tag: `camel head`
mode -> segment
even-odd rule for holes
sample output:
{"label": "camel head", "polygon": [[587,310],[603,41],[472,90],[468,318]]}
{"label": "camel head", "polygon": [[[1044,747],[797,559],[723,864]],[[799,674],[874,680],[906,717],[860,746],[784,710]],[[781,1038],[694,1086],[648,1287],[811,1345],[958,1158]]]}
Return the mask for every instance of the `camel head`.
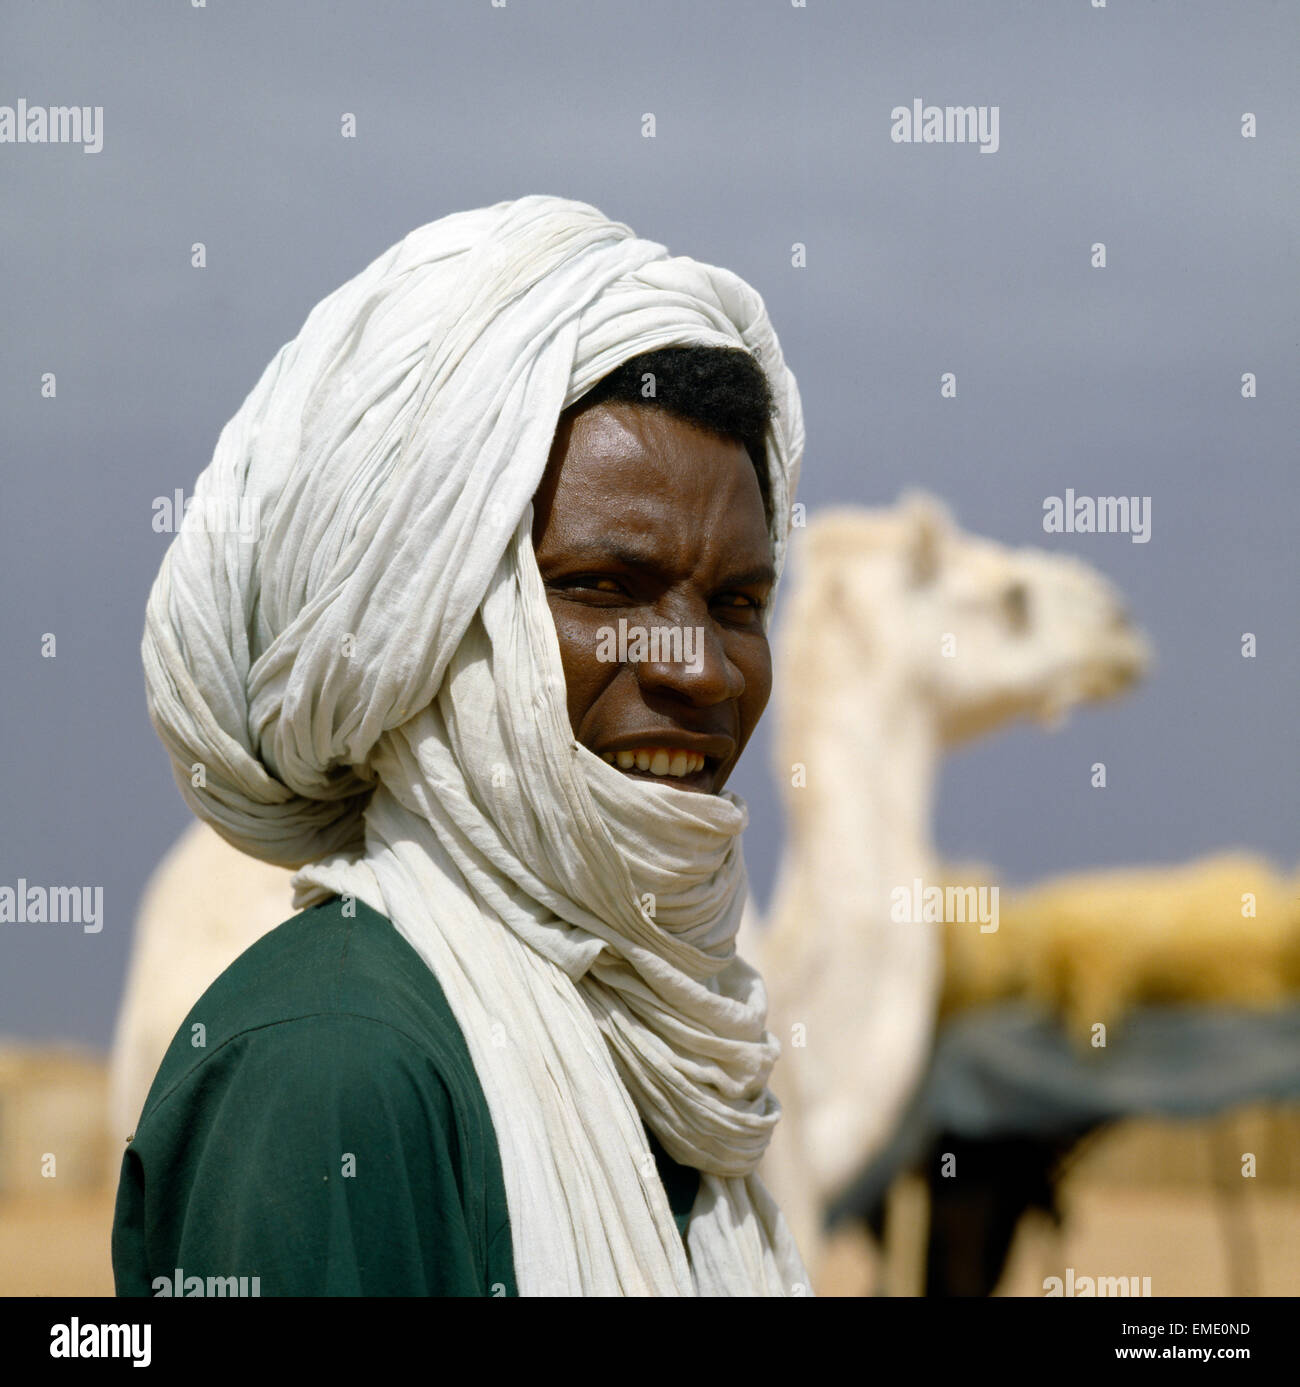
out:
{"label": "camel head", "polygon": [[952,747],[1018,718],[1034,718],[1054,727],[1077,704],[1110,697],[1140,680],[1151,662],[1147,641],[1130,621],[1118,591],[1099,572],[1079,560],[1032,548],[1014,549],[962,531],[937,499],[913,492],[889,510],[832,509],[811,518],[798,551],[799,587],[785,621],[792,634],[785,665],[795,681],[890,678],[905,697],[921,701],[933,710],[939,744]]}

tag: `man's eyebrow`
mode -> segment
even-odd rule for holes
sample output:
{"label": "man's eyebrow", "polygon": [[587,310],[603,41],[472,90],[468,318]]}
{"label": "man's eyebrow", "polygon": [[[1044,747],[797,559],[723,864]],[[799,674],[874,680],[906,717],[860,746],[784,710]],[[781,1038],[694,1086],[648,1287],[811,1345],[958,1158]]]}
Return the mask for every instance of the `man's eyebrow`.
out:
{"label": "man's eyebrow", "polygon": [[[568,551],[564,556],[566,568],[576,568],[588,562],[615,562],[630,568],[646,568],[658,572],[662,571],[661,561],[651,552],[641,550],[615,539],[608,539]],[[719,582],[734,586],[774,585],[776,576],[774,566],[769,560],[738,572],[726,572]]]}
{"label": "man's eyebrow", "polygon": [[653,552],[640,550],[615,540],[603,539],[598,541],[567,549],[562,556],[565,567],[570,568],[591,562],[614,562],[629,567],[657,568],[659,563]]}
{"label": "man's eyebrow", "polygon": [[755,567],[736,573],[731,573],[726,576],[724,582],[740,586],[756,586],[761,585],[772,586],[775,582],[776,577],[775,568],[769,561]]}

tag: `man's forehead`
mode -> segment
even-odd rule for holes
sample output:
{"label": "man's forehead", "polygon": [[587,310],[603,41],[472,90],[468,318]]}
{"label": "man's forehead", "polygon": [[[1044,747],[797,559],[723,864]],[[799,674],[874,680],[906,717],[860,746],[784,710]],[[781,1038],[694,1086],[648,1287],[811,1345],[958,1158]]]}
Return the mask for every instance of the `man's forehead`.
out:
{"label": "man's forehead", "polygon": [[641,465],[673,465],[685,455],[704,453],[718,454],[744,452],[738,441],[721,437],[656,406],[621,403],[604,403],[579,414],[573,422],[567,449],[568,458],[580,457],[596,464],[615,464],[634,461]]}
{"label": "man's forehead", "polygon": [[677,547],[712,547],[712,542],[767,548],[766,517],[756,474],[743,444],[700,428],[661,409],[611,402],[576,415],[560,433],[539,495],[546,531],[569,542],[607,540],[614,530],[627,539],[662,543],[665,535],[674,538]]}

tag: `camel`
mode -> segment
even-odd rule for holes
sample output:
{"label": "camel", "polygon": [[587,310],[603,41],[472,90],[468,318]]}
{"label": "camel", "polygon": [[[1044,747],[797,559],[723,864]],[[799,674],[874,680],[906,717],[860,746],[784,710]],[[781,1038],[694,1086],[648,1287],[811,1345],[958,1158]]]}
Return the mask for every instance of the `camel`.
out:
{"label": "camel", "polygon": [[823,1209],[885,1144],[921,1076],[932,1041],[942,982],[944,930],[980,931],[980,924],[895,920],[901,890],[944,880],[932,842],[933,795],[940,754],[1017,719],[1034,718],[1055,727],[1076,704],[1110,697],[1135,683],[1147,669],[1149,652],[1112,586],[1084,562],[1034,549],[1014,549],[962,532],[934,499],[915,495],[889,510],[828,509],[810,521],[790,559],[799,581],[789,598],[776,644],[776,760],[786,814],[786,840],[765,932],[746,924],[742,949],[754,956],[769,992],[769,1026],[783,1047],[772,1085],[785,1111],[760,1171],[782,1208],[813,1275],[824,1246],[821,1227]]}
{"label": "camel", "polygon": [[156,1072],[177,1029],[202,993],[247,947],[293,915],[291,871],[253,858],[230,845],[205,823],[193,820],[159,863],[147,883],[136,920],[128,973],[111,1048],[108,1091],[110,1132],[119,1144],[132,1134]]}
{"label": "camel", "polygon": [[1002,896],[998,933],[983,937],[959,929],[947,932],[941,1019],[970,1007],[1026,999],[1059,1018],[1076,1046],[1086,1051],[1097,1022],[1118,1033],[1130,1008],[1140,1004],[1218,1004],[1245,1010],[1266,1010],[1290,1003],[1300,994],[1300,875],[1286,876],[1261,855],[1236,849],[1184,864],[1120,868],[1069,874]]}
{"label": "camel", "polygon": [[[831,513],[810,525],[802,549],[811,571],[786,630],[811,622],[803,641],[789,644],[777,684],[777,716],[787,735],[821,715],[843,718],[848,710],[817,698],[816,682],[799,669],[800,650],[821,663],[817,633],[834,619],[845,666],[827,692],[860,670],[865,683],[884,692],[886,683],[870,675],[876,646],[891,652],[881,663],[886,670],[911,672],[896,693],[922,697],[930,719],[942,716],[941,741],[945,746],[1023,712],[1051,717],[1079,699],[1099,696],[1124,682],[1125,661],[1135,671],[1146,658],[1140,639],[1121,623],[1115,598],[1086,566],[1031,553],[1011,562],[1006,550],[958,533],[937,503],[919,497],[901,511]],[[110,1129],[119,1141],[132,1132],[163,1054],[184,1017],[208,985],[245,949],[292,914],[291,871],[248,857],[202,823],[191,823],[157,867],[146,888],[137,920],[130,967],[113,1043],[110,1073]],[[809,839],[808,823],[840,812],[847,830],[835,830],[834,842],[871,832],[881,808],[863,790],[885,793],[873,766],[886,764],[887,729],[851,719],[846,752],[867,734],[854,756],[874,770],[842,800],[814,777],[792,809],[792,852],[822,851]],[[928,845],[929,783],[903,777],[886,782],[902,799],[898,814],[884,813],[885,826],[915,822],[918,843]],[[906,1048],[914,1051],[928,1038],[934,960],[923,950],[923,986],[914,1004],[899,992],[899,1007],[914,1035]],[[920,633],[932,629],[956,634],[961,640],[950,676]],[[784,970],[796,959],[779,929],[772,933],[773,961]],[[749,922],[742,929],[741,953],[759,952],[766,942]],[[1116,622],[1112,652],[1091,631],[1110,619]],[[881,860],[904,861],[901,843],[882,844]],[[1031,648],[1023,670],[1015,669],[1012,655],[1021,642]],[[825,589],[829,570],[844,560],[843,581]],[[825,590],[831,607],[817,612],[813,591]],[[896,718],[891,697],[878,701],[880,715]],[[978,696],[972,671],[983,670],[984,688]],[[814,747],[801,760],[816,767],[819,753]],[[895,570],[904,559],[909,567],[906,584]],[[849,891],[850,921],[861,914]]]}

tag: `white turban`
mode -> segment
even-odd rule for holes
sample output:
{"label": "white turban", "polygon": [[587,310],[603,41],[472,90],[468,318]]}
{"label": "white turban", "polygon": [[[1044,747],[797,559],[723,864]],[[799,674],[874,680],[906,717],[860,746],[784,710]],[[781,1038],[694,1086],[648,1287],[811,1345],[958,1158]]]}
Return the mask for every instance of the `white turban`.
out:
{"label": "white turban", "polygon": [[[754,1173],[780,1112],[765,1084],[779,1048],[765,1028],[765,988],[733,948],[747,887],[739,837],[748,817],[742,800],[629,779],[574,740],[558,646],[531,542],[532,507],[561,411],[632,355],[691,343],[749,349],[764,368],[777,406],[766,440],[775,564],[780,571],[804,437],[800,399],[759,295],[731,272],[675,256],[579,201],[532,195],[423,225],[318,305],[226,426],[151,593],[143,649],[150,713],[189,805],[231,842],[261,858],[299,867],[297,906],[339,891],[385,914],[434,971],[465,1034],[500,1147],[521,1294],[807,1294],[807,1277],[781,1215]],[[702,1171],[684,1249],[640,1124],[642,1117],[674,1158]],[[218,513],[256,524],[213,526]]]}

